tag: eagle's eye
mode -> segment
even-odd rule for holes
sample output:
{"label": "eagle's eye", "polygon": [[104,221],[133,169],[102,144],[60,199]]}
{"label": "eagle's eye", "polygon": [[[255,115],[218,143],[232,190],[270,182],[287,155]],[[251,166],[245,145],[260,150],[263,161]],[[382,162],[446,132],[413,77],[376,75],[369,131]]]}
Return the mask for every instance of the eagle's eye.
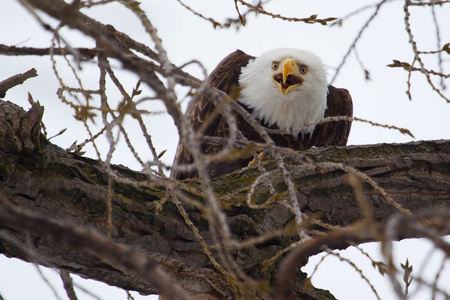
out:
{"label": "eagle's eye", "polygon": [[306,74],[307,70],[307,67],[305,66],[300,66],[299,70],[301,74]]}
{"label": "eagle's eye", "polygon": [[272,64],[272,68],[273,70],[277,70],[279,67],[279,63],[277,62],[273,62]]}

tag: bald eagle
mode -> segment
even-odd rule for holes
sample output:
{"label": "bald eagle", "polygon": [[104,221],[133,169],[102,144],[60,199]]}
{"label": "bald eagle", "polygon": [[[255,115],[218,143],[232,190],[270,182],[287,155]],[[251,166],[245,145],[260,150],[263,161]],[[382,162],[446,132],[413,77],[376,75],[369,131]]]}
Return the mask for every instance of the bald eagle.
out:
{"label": "bald eagle", "polygon": [[[232,53],[222,60],[208,78],[209,85],[226,93],[255,118],[265,128],[287,131],[299,129],[305,125],[330,116],[352,116],[353,107],[351,97],[347,89],[338,89],[328,84],[324,63],[313,53],[297,49],[276,49],[264,53],[256,58],[238,50]],[[278,133],[270,133],[269,135],[277,146],[290,148],[294,150],[307,150],[313,146],[346,145],[351,125],[350,121],[334,121],[307,127],[300,134]],[[206,93],[198,93],[191,104],[189,119],[194,131],[203,130],[204,136],[225,138],[229,136],[229,125],[223,113],[223,107],[218,109]],[[192,157],[188,149],[180,141],[173,165],[172,177],[180,180],[197,177],[197,170],[183,171],[175,167],[193,163]],[[209,175],[213,178],[247,166],[253,158],[250,154],[248,157],[240,157],[232,161],[215,161],[208,164]],[[259,142],[263,142],[262,138],[248,122],[238,113],[233,111],[239,133],[238,138]],[[200,145],[201,152],[207,155],[213,155],[221,151],[224,145],[205,142]],[[207,119],[213,115],[213,120]],[[205,121],[209,123],[204,126]]]}

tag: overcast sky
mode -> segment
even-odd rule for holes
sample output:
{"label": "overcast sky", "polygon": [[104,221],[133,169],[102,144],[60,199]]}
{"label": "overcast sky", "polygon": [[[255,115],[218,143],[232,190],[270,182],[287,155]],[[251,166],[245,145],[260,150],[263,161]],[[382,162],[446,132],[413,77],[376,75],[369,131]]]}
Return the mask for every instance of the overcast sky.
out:
{"label": "overcast sky", "polygon": [[[432,91],[423,75],[412,74],[412,102],[406,95],[407,72],[386,67],[394,59],[411,62],[412,52],[405,29],[402,1],[391,1],[382,7],[379,14],[363,34],[356,47],[358,56],[365,69],[369,70],[371,80],[366,81],[364,72],[353,52],[348,58],[333,85],[348,89],[353,97],[355,116],[380,123],[399,126],[411,130],[416,139],[403,135],[397,131],[380,128],[357,122],[353,123],[348,144],[402,143],[416,140],[450,139],[450,105]],[[319,55],[328,67],[329,79],[333,78],[337,67],[361,28],[374,11],[373,7],[345,21],[342,26],[327,26],[285,22],[266,16],[248,16],[246,27],[238,29],[214,29],[212,25],[189,12],[174,0],[142,1],[141,7],[145,10],[156,28],[173,63],[181,65],[194,59],[200,61],[208,72],[212,71],[219,61],[232,51],[239,49],[256,56],[269,49],[284,47],[299,48],[311,51]],[[50,137],[68,126],[67,132],[51,141],[66,149],[77,139],[80,143],[88,135],[80,132],[81,124],[72,120],[73,113],[55,96],[58,86],[48,58],[0,57],[0,80],[35,67],[40,76],[30,80],[8,92],[6,98],[28,109],[27,95],[29,91],[45,108],[44,122]],[[16,0],[2,0],[0,6],[0,44],[49,48],[51,35],[43,30]],[[339,299],[376,299],[359,275],[349,269],[343,272],[344,264],[326,261],[312,282],[330,291]],[[289,1],[275,0],[265,7],[270,11],[293,17],[306,17],[315,13],[320,18],[345,16],[361,7],[374,2],[353,0],[329,1]],[[0,257],[0,293],[7,299],[52,299],[48,289],[35,274],[25,280],[30,283],[35,281],[39,287],[21,289],[16,273],[22,276],[33,271],[21,271],[26,265]],[[100,21],[109,24],[152,48],[153,44],[134,16],[119,4],[114,4],[84,12]],[[163,114],[148,119],[147,126],[154,140],[158,153],[166,149],[165,160],[168,164],[172,161],[178,139],[178,135],[171,119]],[[436,50],[437,43],[430,8],[416,7],[411,9],[412,27],[420,49],[424,51]],[[235,18],[234,0],[203,0],[184,2],[206,16],[215,18],[221,22],[230,17]],[[427,245],[408,240],[399,251],[399,261],[404,262],[407,258],[420,267]],[[392,299],[391,290],[370,266],[370,260],[357,258],[375,284],[382,299]],[[442,43],[450,43],[450,8],[446,7],[436,7],[436,14],[439,22]],[[94,42],[71,30],[63,30],[62,34],[73,47],[94,47]],[[118,149],[113,161],[139,170],[139,164],[131,158],[126,149]],[[91,63],[85,63],[81,73],[87,88],[96,88],[97,80]],[[126,299],[124,292],[116,289],[102,289],[95,292],[103,299]],[[138,79],[131,73],[123,72],[118,74],[129,92],[134,87]],[[186,69],[203,80],[202,69],[194,65]],[[129,125],[131,138],[143,140],[138,129],[133,135],[133,126],[138,126],[130,121]],[[424,61],[437,71],[435,55]],[[371,244],[365,248],[377,257],[378,246]],[[163,110],[161,103],[151,103],[147,109]],[[110,99],[113,104],[121,100],[119,94],[112,92]],[[148,150],[143,142],[137,145],[142,154]],[[357,250],[346,251],[351,258],[357,257]],[[446,72],[450,71],[448,54],[445,58]],[[183,98],[185,90],[179,89],[179,99]],[[439,281],[450,282],[449,274]],[[88,148],[87,155],[95,157],[95,153]],[[439,266],[439,259],[437,254],[433,257]],[[82,294],[79,299],[92,299]],[[314,266],[310,263],[307,269],[311,271]],[[31,290],[32,297],[24,295]],[[152,93],[143,86],[144,92]],[[56,279],[54,285],[60,285]]]}

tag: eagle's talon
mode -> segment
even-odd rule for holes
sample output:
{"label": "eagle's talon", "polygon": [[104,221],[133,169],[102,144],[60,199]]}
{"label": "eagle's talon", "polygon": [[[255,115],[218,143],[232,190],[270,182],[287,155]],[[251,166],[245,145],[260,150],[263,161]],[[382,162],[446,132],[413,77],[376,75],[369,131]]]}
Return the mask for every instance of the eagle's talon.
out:
{"label": "eagle's talon", "polygon": [[[258,154],[259,161],[263,162],[268,160],[272,158],[271,153],[269,150],[264,150]],[[255,157],[253,160],[249,162],[247,167],[249,167],[257,165],[257,161]]]}

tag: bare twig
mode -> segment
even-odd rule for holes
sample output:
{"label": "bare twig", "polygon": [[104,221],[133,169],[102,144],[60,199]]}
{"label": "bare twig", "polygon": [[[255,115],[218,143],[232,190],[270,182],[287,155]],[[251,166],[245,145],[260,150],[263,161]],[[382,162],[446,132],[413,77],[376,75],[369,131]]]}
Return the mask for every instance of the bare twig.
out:
{"label": "bare twig", "polygon": [[27,79],[38,76],[37,71],[33,68],[27,71],[27,72],[15,75],[11,77],[0,82],[0,98],[4,98],[8,90],[16,86],[24,83]]}
{"label": "bare twig", "polygon": [[46,284],[49,287],[56,299],[61,300],[63,300],[62,299],[58,293],[56,289],[53,285],[51,281],[48,279],[47,278],[43,273],[40,266],[38,264],[34,264],[36,270],[41,278]]}
{"label": "bare twig", "polygon": [[74,289],[73,282],[73,281],[70,275],[71,274],[66,271],[62,270],[60,270],[60,274],[61,280],[62,280],[64,285],[64,289],[66,290],[67,295],[70,300],[77,300],[78,298]]}
{"label": "bare twig", "polygon": [[[419,63],[421,69],[425,69],[425,65],[420,56],[418,47],[411,29],[409,5],[410,5],[411,1],[406,1],[403,7],[404,13],[404,17],[405,29],[408,35],[410,44],[414,53],[414,61]],[[431,78],[429,72],[423,72],[426,78],[428,83],[435,92],[442,98],[450,104],[450,99],[445,96],[440,89],[436,87]],[[409,87],[408,88],[408,95],[411,95]]]}
{"label": "bare twig", "polygon": [[272,13],[264,9],[259,6],[253,5],[243,0],[237,0],[238,2],[252,10],[260,14],[266,15],[268,16],[286,21],[293,22],[303,22],[309,24],[313,24],[318,23],[322,25],[327,25],[329,21],[330,22],[334,21],[338,18],[333,17],[329,17],[324,19],[321,19],[317,18],[317,15],[311,15],[310,17],[304,18],[286,17],[282,15]]}
{"label": "bare twig", "polygon": [[347,52],[343,57],[332,78],[330,81],[330,84],[334,84],[333,83],[337,77],[341,69],[354,48],[355,48],[357,43],[366,29],[367,29],[370,24],[375,18],[378,14],[380,10],[383,5],[384,4],[390,0],[382,0],[375,6],[375,10],[363,26],[362,26],[354,40],[347,51]]}

